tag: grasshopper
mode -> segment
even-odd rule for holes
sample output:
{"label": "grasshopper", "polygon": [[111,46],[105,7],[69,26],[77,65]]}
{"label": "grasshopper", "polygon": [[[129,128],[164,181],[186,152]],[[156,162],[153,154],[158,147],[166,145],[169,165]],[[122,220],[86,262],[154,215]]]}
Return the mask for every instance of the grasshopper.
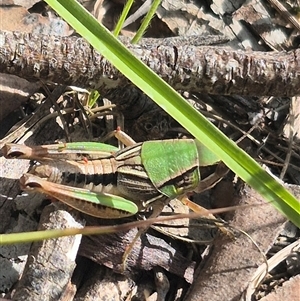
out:
{"label": "grasshopper", "polygon": [[227,171],[223,167],[215,174],[201,181],[200,166],[216,164],[219,160],[203,145],[194,139],[182,139],[151,141],[136,143],[128,138],[126,134],[116,131],[114,135],[128,146],[121,150],[108,144],[92,142],[57,144],[32,147],[16,144],[6,144],[2,150],[6,158],[28,159],[37,161],[40,165],[35,165],[30,171],[21,177],[20,182],[22,190],[41,192],[61,201],[82,212],[100,218],[120,218],[132,215],[144,210],[157,207],[161,209],[170,200],[176,198],[183,198],[188,192],[205,190],[217,183]]}

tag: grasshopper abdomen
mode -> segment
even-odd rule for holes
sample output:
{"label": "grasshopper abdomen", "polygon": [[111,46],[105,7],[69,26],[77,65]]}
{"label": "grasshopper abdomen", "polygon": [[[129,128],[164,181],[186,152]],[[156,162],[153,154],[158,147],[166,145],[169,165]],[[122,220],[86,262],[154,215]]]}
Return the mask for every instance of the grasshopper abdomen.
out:
{"label": "grasshopper abdomen", "polygon": [[30,172],[31,173],[52,182],[59,184],[87,189],[97,193],[109,193],[118,195],[117,187],[117,162],[112,158],[99,160],[85,161],[80,162],[69,160],[46,160],[40,161],[41,165],[34,166]]}

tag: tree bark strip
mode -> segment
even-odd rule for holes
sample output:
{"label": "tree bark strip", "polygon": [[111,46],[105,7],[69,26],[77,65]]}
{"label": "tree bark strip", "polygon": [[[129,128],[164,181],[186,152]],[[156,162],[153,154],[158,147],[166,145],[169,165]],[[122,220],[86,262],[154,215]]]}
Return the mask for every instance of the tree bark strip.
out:
{"label": "tree bark strip", "polygon": [[[203,92],[213,94],[222,94],[288,96],[300,95],[300,49],[287,52],[245,52],[224,47],[208,46],[194,46],[185,38],[183,43],[179,43],[180,39],[175,39],[173,44],[171,37],[165,45],[166,40],[143,40],[140,45],[132,45],[127,42],[125,44],[132,53],[144,62],[156,73],[173,87],[178,90]],[[77,85],[83,87],[90,87],[99,88],[104,97],[106,91],[124,85],[128,82],[121,73],[100,54],[95,51],[84,39],[76,37],[35,36],[26,33],[0,31],[0,72],[14,74],[30,80],[37,80],[41,79],[59,83]]]}

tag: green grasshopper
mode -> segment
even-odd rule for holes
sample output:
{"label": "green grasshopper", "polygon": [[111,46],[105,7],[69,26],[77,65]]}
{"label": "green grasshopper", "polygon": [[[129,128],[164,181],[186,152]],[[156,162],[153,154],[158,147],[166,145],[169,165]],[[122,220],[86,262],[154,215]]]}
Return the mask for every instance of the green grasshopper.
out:
{"label": "green grasshopper", "polygon": [[60,144],[31,147],[15,144],[6,144],[2,150],[6,158],[12,158],[36,160],[41,165],[36,165],[27,173],[20,178],[21,188],[26,191],[37,191],[48,195],[84,213],[100,218],[120,218],[136,214],[137,212],[156,207],[161,208],[173,198],[182,198],[189,192],[206,190],[218,181],[227,171],[221,169],[215,174],[201,181],[200,172],[200,167],[217,163],[218,159],[209,150],[196,140],[191,139],[150,141],[140,143],[136,143],[117,130],[115,135],[123,141],[127,147],[121,150],[113,146],[104,143],[88,142]]}

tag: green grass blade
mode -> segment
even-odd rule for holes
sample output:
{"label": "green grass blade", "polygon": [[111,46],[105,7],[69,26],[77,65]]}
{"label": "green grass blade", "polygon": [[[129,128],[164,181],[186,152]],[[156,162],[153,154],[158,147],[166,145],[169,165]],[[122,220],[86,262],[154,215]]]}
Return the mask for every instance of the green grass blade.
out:
{"label": "green grass blade", "polygon": [[134,0],[128,0],[126,3],[126,5],[124,7],[120,17],[113,32],[114,36],[118,36],[126,19],[130,9],[134,2]]}
{"label": "green grass blade", "polygon": [[212,151],[232,170],[240,177],[274,205],[280,211],[300,228],[300,205],[296,198],[291,194],[269,174],[265,171],[249,156],[244,151],[240,149],[220,131],[207,121],[205,117],[189,105],[179,94],[163,81],[145,65],[131,54],[117,39],[75,1],[57,0],[47,0],[46,2],[54,9],[79,33],[98,51],[111,62],[127,77],[138,87],[150,97],[192,134],[208,148]]}
{"label": "green grass blade", "polygon": [[148,12],[142,22],[142,23],[133,39],[131,40],[132,44],[136,44],[141,39],[143,35],[150,23],[155,14],[157,9],[161,2],[161,0],[154,0]]}
{"label": "green grass blade", "polygon": [[87,107],[89,108],[93,108],[97,101],[100,96],[100,94],[98,90],[92,90],[89,95],[88,98]]}

